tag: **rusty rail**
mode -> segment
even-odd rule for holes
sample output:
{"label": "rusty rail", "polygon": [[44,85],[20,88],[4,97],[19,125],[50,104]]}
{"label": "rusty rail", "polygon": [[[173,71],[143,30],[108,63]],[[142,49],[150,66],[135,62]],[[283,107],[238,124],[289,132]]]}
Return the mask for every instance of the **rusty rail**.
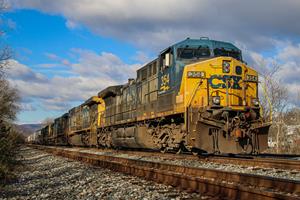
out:
{"label": "rusty rail", "polygon": [[270,168],[283,169],[288,170],[286,169],[292,170],[296,170],[300,171],[300,160],[296,160],[277,158],[262,158],[256,157],[248,158],[243,158],[219,157],[209,157],[211,158],[207,158],[207,161],[213,162],[224,163],[228,163],[240,165],[250,166],[257,167]]}
{"label": "rusty rail", "polygon": [[105,155],[98,155],[93,153],[81,152],[77,150],[58,147],[59,148],[40,147],[37,148],[53,154],[66,157],[116,171],[141,177],[153,181],[170,185],[191,192],[197,192],[209,195],[218,196],[223,198],[238,199],[300,199],[300,181],[294,181],[283,179],[246,174],[229,172],[211,169],[197,168],[145,161],[140,160],[123,158]]}

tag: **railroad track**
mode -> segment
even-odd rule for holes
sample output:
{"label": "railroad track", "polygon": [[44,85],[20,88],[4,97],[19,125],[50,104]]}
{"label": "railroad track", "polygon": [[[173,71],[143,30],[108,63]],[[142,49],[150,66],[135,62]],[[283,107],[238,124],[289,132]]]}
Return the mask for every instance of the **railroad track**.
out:
{"label": "railroad track", "polygon": [[[183,154],[163,153],[147,151],[138,151],[122,150],[106,149],[90,148],[91,151],[100,152],[105,152],[115,154],[122,154],[135,155],[147,157],[160,157],[166,159],[196,160],[196,161],[211,162],[226,164],[231,164],[247,166],[251,166],[257,168],[257,169],[262,168],[266,168],[298,170],[300,173],[300,155],[288,155],[264,154],[261,156],[250,156],[240,155],[232,157],[233,156],[219,156],[213,155],[201,156],[203,155],[196,156],[188,154]],[[85,148],[74,148],[79,150],[82,149],[87,149]]]}
{"label": "railroad track", "polygon": [[[216,196],[224,199],[300,199],[300,180],[291,180],[280,178],[233,172],[197,167],[192,167],[152,161],[148,161],[137,158],[138,159],[121,156],[116,156],[110,151],[106,152],[100,151],[91,151],[90,149],[78,148],[48,147],[42,146],[35,146],[35,147],[53,154],[77,160],[113,170],[140,177],[169,185],[192,192],[196,192]],[[179,155],[173,155],[173,158],[183,158]],[[168,155],[160,154],[160,156],[164,157],[171,156]],[[189,157],[186,159],[198,159],[195,157]],[[151,155],[155,153],[147,153]],[[219,157],[217,161],[221,160]]]}

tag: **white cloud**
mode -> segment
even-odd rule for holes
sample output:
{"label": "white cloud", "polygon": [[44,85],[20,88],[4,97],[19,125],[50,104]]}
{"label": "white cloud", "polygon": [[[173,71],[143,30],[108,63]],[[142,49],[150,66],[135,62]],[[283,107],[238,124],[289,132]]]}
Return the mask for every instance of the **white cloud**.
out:
{"label": "white cloud", "polygon": [[113,37],[131,42],[131,43],[144,48],[150,48],[158,50],[175,41],[181,40],[187,37],[196,37],[207,36],[218,39],[245,43],[249,48],[254,49],[269,48],[274,47],[274,35],[288,37],[299,36],[300,32],[300,26],[296,26],[300,17],[300,1],[296,0],[277,1],[269,0],[254,0],[250,1],[230,0],[191,0],[187,1],[183,0],[142,0],[118,0],[114,1],[110,0],[44,0],[12,0],[13,8],[28,8],[40,10],[47,13],[63,15],[67,20],[67,26],[72,28],[79,24],[87,27],[95,33],[105,36]]}
{"label": "white cloud", "polygon": [[150,59],[148,55],[144,52],[142,51],[138,51],[134,57],[133,55],[133,60],[137,61],[141,63],[146,63],[150,61]]}
{"label": "white cloud", "polygon": [[20,105],[20,109],[23,111],[36,111],[36,107],[35,107],[30,103],[21,103]]}
{"label": "white cloud", "polygon": [[141,65],[137,64],[129,65],[123,62],[120,58],[113,54],[104,52],[100,54],[90,51],[80,49],[72,50],[79,58],[78,62],[74,63],[69,63],[69,75],[60,75],[59,70],[50,78],[34,71],[29,67],[22,64],[15,60],[10,60],[10,66],[8,70],[8,78],[13,85],[19,89],[21,95],[25,100],[32,99],[36,101],[23,102],[23,108],[27,110],[34,107],[35,102],[40,102],[40,105],[46,110],[55,110],[66,111],[71,108],[72,103],[85,100],[92,96],[97,95],[98,92],[106,87],[113,85],[125,83],[129,77],[135,77],[135,70]]}
{"label": "white cloud", "polygon": [[103,80],[111,80],[111,76],[115,78],[113,80],[118,82],[126,80],[128,78],[137,76],[135,74],[136,69],[140,66],[139,64],[129,65],[124,63],[120,58],[115,55],[111,53],[103,52],[100,54],[91,51],[78,49],[73,49],[73,52],[76,52],[80,57],[79,62],[71,65],[72,71],[82,75],[83,76],[96,77]]}
{"label": "white cloud", "polygon": [[300,91],[300,62],[299,58],[300,54],[300,44],[294,44],[287,42],[280,45],[282,48],[278,49],[274,55],[270,56],[264,56],[261,54],[253,52],[250,52],[250,56],[253,63],[254,68],[263,74],[270,72],[274,67],[274,66],[278,67],[278,70],[273,78],[281,84],[287,88],[289,95],[291,101],[299,105],[299,102],[295,102]]}
{"label": "white cloud", "polygon": [[58,55],[51,53],[47,53],[49,52],[43,54],[49,59],[53,61],[59,61],[61,59]]}
{"label": "white cloud", "polygon": [[72,29],[76,29],[80,27],[79,24],[75,23],[74,21],[68,20],[67,19],[66,26],[67,27],[72,30]]}
{"label": "white cloud", "polygon": [[57,97],[53,97],[55,98],[44,99],[46,100],[42,101],[42,105],[43,105],[45,109],[49,110],[66,111],[69,109],[70,109],[71,105],[69,101],[67,101],[63,98]]}
{"label": "white cloud", "polygon": [[12,59],[8,61],[8,69],[7,74],[8,72],[9,77],[15,80],[31,81],[36,82],[42,82],[46,81],[46,77],[40,73],[37,73],[35,72],[31,69],[15,60],[12,60]]}
{"label": "white cloud", "polygon": [[293,62],[300,63],[300,44],[295,45],[290,43],[288,44],[287,44],[279,54],[278,57],[280,59],[283,61],[291,61]]}

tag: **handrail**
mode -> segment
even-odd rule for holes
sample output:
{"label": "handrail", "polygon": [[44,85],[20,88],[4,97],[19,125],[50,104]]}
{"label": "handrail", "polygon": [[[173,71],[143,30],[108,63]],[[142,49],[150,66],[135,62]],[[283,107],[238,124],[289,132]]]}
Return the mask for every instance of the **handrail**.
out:
{"label": "handrail", "polygon": [[187,107],[190,107],[191,104],[196,95],[196,93],[201,85],[202,85],[203,82],[201,78],[199,82],[197,85],[194,89],[193,94],[192,92],[192,96],[188,102]]}

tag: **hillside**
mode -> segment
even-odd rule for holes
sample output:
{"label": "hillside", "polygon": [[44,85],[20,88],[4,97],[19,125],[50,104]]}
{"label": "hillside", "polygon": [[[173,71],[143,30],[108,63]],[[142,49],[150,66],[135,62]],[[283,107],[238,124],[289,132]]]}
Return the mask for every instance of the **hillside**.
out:
{"label": "hillside", "polygon": [[30,135],[35,131],[41,128],[42,126],[42,124],[23,124],[19,125],[16,125],[16,129],[19,131],[26,137]]}

